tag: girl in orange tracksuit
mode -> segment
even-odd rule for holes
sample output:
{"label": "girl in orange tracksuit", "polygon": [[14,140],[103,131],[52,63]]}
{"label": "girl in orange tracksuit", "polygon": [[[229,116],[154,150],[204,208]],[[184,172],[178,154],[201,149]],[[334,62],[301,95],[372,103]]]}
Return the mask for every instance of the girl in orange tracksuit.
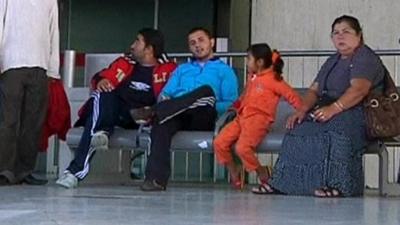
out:
{"label": "girl in orange tracksuit", "polygon": [[247,84],[244,91],[237,102],[234,104],[237,114],[236,118],[224,127],[214,140],[214,148],[215,154],[219,163],[225,165],[230,173],[231,178],[231,182],[234,188],[241,189],[243,185],[243,177],[240,176],[240,169],[235,164],[232,157],[232,146],[236,141],[236,153],[241,160],[245,169],[249,172],[256,171],[260,181],[261,185],[266,184],[269,177],[269,173],[265,167],[261,166],[255,154],[256,147],[266,135],[274,120],[278,103],[281,95],[296,109],[301,108],[301,100],[299,96],[282,78],[282,74],[283,62],[279,54],[275,49],[273,53],[267,44],[254,44],[248,48],[247,65],[249,74]]}

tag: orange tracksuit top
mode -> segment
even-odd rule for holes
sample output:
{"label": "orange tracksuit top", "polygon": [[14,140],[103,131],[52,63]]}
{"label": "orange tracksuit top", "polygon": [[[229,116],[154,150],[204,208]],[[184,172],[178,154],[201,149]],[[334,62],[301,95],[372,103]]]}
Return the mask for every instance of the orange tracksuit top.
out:
{"label": "orange tracksuit top", "polygon": [[265,136],[275,119],[275,116],[280,97],[282,96],[293,106],[297,109],[301,106],[301,100],[298,94],[283,80],[279,81],[275,79],[274,72],[272,69],[266,69],[258,74],[250,76],[245,89],[238,101],[233,105],[237,110],[237,116],[232,122],[228,123],[214,139],[214,148],[215,154],[219,163],[224,165],[232,161],[232,145],[236,142],[236,153],[241,160],[245,169],[250,172],[255,170],[261,165],[255,154],[255,149]]}
{"label": "orange tracksuit top", "polygon": [[299,109],[302,103],[301,99],[297,93],[283,80],[279,81],[275,79],[273,68],[269,68],[260,72],[259,74],[250,75],[244,92],[239,99],[238,106],[238,116],[242,118],[250,117],[253,115],[262,114],[266,116],[272,122],[274,121],[280,97],[283,96],[295,109]]}

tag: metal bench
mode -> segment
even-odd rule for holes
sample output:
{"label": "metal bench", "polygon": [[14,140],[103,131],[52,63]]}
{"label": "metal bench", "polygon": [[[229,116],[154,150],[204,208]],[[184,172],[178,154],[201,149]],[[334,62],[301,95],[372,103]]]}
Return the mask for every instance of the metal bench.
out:
{"label": "metal bench", "polygon": [[[212,144],[213,138],[230,114],[225,114],[216,122],[216,131],[179,131],[173,138],[171,146],[171,150],[172,154],[177,151],[205,153],[213,153]],[[389,183],[388,178],[388,153],[386,146],[393,146],[399,144],[396,142],[388,142],[376,141],[370,143],[367,148],[365,154],[377,154],[379,157],[379,192],[381,196],[400,195],[400,185],[393,183]],[[110,139],[110,149],[143,151],[147,151],[150,142],[149,133],[146,129],[134,130],[127,130],[120,128],[116,128],[114,133]],[[258,147],[257,151],[260,153],[279,153],[285,132],[285,122],[287,118],[294,110],[285,102],[281,101],[278,106],[277,117],[271,131]],[[88,97],[88,88],[72,88],[67,90],[71,103],[73,113],[76,113],[77,110]],[[68,132],[67,139],[67,144],[71,150],[75,149],[79,142],[83,129],[81,128],[73,128]],[[214,160],[214,181],[216,180],[217,166]],[[296,89],[300,92],[304,92],[305,89]],[[62,159],[62,161],[68,161],[72,159]],[[200,180],[202,179],[200,170]],[[174,166],[174,161],[171,165]]]}

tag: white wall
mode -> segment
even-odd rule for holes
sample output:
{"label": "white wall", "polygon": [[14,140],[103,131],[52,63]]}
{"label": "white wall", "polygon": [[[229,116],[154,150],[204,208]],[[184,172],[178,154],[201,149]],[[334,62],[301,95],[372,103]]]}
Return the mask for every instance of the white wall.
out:
{"label": "white wall", "polygon": [[400,28],[400,0],[253,0],[252,13],[252,42],[266,42],[279,49],[332,49],[330,38],[330,26],[335,18],[344,14],[353,15],[359,19],[363,27],[366,43],[374,49],[378,49],[399,48]]}
{"label": "white wall", "polygon": [[[374,49],[400,49],[399,39],[400,37],[400,0],[252,0],[252,25],[251,38],[252,43],[261,42],[267,42],[272,48],[276,48],[282,50],[321,50],[334,49],[330,39],[331,25],[334,19],[344,14],[352,15],[359,19],[364,31],[364,37],[367,44]],[[326,58],[309,57],[305,58],[297,57],[299,58],[284,58],[285,64],[284,72],[285,78],[292,86],[299,87],[308,87],[315,76],[317,71]],[[377,173],[378,169],[377,156],[365,156],[366,183],[368,186],[377,187],[378,183]],[[392,74],[398,85],[400,84],[400,57],[387,56],[383,58],[384,62]],[[394,177],[398,170],[400,153],[392,148],[390,152],[391,161],[389,167],[389,175]]]}

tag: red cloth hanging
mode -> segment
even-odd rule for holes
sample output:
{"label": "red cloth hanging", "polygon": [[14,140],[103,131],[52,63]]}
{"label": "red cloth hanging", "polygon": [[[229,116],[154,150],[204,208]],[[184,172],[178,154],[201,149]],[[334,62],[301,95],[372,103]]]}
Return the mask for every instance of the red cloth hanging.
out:
{"label": "red cloth hanging", "polygon": [[43,152],[47,151],[48,143],[48,138],[53,135],[57,135],[59,139],[66,141],[66,135],[68,131],[71,127],[71,115],[69,102],[62,83],[60,79],[53,79],[49,82],[48,89],[49,87],[48,98],[48,107],[46,119],[43,128],[41,137],[40,142],[39,150]]}

